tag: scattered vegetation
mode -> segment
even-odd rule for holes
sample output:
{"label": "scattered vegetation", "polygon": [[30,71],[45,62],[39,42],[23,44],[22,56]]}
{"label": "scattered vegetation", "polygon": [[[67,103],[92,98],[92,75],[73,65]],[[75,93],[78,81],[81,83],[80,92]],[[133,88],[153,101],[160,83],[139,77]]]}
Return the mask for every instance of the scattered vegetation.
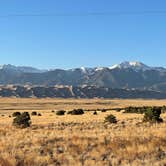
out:
{"label": "scattered vegetation", "polygon": [[38,116],[42,116],[42,114],[40,113],[38,113]]}
{"label": "scattered vegetation", "polygon": [[110,110],[115,110],[115,111],[119,112],[124,109],[122,108],[114,108]]}
{"label": "scattered vegetation", "polygon": [[28,112],[23,112],[23,113],[17,116],[13,119],[13,125],[19,128],[25,128],[30,127],[31,122],[30,119],[31,121],[30,116]]}
{"label": "scattered vegetation", "polygon": [[145,113],[144,115],[143,122],[146,122],[157,123],[155,122],[159,123],[163,122],[163,120],[160,116],[161,112],[161,108],[157,107],[152,107],[154,108],[148,108]]}
{"label": "scattered vegetation", "polygon": [[[157,165],[165,165],[166,161],[166,123],[165,121],[166,117],[166,113],[162,114],[162,116],[164,123],[155,123],[155,125],[149,125],[149,123],[142,123],[143,118],[143,114],[124,114],[118,110],[121,110],[132,103],[127,103],[122,100],[116,105],[122,109],[108,108],[111,106],[103,104],[103,100],[101,101],[102,105],[100,106],[84,105],[82,100],[80,100],[81,104],[77,102],[77,104],[70,100],[64,100],[64,106],[62,103],[59,105],[54,103],[56,99],[53,100],[53,104],[39,104],[46,101],[50,103],[50,99],[40,99],[42,100],[34,99],[38,101],[40,108],[38,108],[43,117],[38,117],[33,119],[33,126],[24,130],[19,130],[15,127],[11,128],[12,118],[8,118],[8,116],[12,116],[13,110],[5,110],[5,108],[9,108],[9,106],[2,106],[5,111],[0,112],[6,116],[0,118],[0,165],[5,166],[34,166],[38,165],[43,166],[50,165],[82,165],[86,166],[97,165]],[[83,112],[87,113],[83,116],[62,116],[60,119],[53,115],[56,114],[56,110],[62,109],[67,110],[73,110],[73,108],[83,108]],[[24,110],[26,104],[26,109],[30,111],[36,109],[36,104],[32,105],[31,98],[29,103],[29,107],[27,103],[24,99],[21,106],[17,104],[15,110]],[[157,101],[155,104],[154,101],[146,101],[134,100],[132,107],[135,105],[163,105],[165,101]],[[155,113],[151,110],[147,117],[159,117],[157,118],[145,118],[148,119],[160,119],[160,116]],[[114,121],[119,123],[112,125],[107,125],[110,123],[108,119],[114,119]],[[116,118],[106,118],[107,114],[109,115],[109,112],[116,116]],[[106,114],[100,112],[103,107],[109,109]],[[55,114],[51,113],[51,108],[55,108]],[[163,106],[160,113],[164,113],[164,107]],[[97,116],[93,115],[96,111],[99,115]],[[105,118],[107,123],[103,125]],[[145,108],[150,108],[154,110],[153,107],[147,107]],[[89,108],[90,112],[85,112]],[[12,100],[12,104],[10,107],[14,105]],[[87,103],[90,103],[89,98]]]}
{"label": "scattered vegetation", "polygon": [[65,115],[65,112],[67,111],[61,110],[60,110],[56,112],[56,115],[60,116]]}
{"label": "scattered vegetation", "polygon": [[14,117],[17,117],[18,116],[22,114],[19,112],[15,112],[11,115]]}
{"label": "scattered vegetation", "polygon": [[136,113],[141,114],[145,113],[147,109],[152,108],[150,107],[142,106],[144,107],[128,107],[123,110],[125,110],[124,113]]}
{"label": "scattered vegetation", "polygon": [[107,109],[101,109],[101,112],[107,112]]}
{"label": "scattered vegetation", "polygon": [[35,111],[34,111],[30,114],[33,116],[37,116],[37,112]]}
{"label": "scattered vegetation", "polygon": [[116,123],[117,123],[117,120],[115,116],[111,114],[105,117],[105,121],[103,122]]}
{"label": "scattered vegetation", "polygon": [[145,106],[141,107],[127,107],[123,109],[125,110],[124,113],[134,113],[143,114],[149,109],[156,109],[161,110],[162,113],[165,113],[166,111],[166,106],[161,106],[163,107],[160,106],[156,107],[158,106],[152,107],[154,106]]}
{"label": "scattered vegetation", "polygon": [[75,109],[71,111],[67,111],[69,112],[66,114],[76,115],[80,115],[84,114],[84,113],[83,109]]}

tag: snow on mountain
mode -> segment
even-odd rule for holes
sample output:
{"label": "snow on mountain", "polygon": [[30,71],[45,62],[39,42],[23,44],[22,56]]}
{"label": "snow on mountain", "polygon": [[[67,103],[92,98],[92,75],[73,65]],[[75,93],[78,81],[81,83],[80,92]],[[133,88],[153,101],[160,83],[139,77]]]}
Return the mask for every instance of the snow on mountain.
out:
{"label": "snow on mountain", "polygon": [[[97,72],[102,71],[106,69],[108,70],[119,69],[132,69],[136,71],[157,70],[156,71],[162,72],[166,72],[166,69],[162,67],[151,67],[144,64],[136,61],[132,62],[124,61],[126,62],[119,63],[121,64],[116,64],[110,67],[96,67],[92,68],[84,67],[77,68],[66,70],[67,71],[76,72],[78,71],[86,75],[91,75]],[[36,68],[25,66],[16,66],[8,64],[6,65],[0,65],[0,70],[4,70],[12,72],[32,73],[41,73],[49,71],[53,71],[57,69],[47,70],[41,70]]]}
{"label": "snow on mountain", "polygon": [[120,65],[118,64],[116,64],[108,68],[110,69],[110,70],[118,68],[120,68]]}
{"label": "snow on mountain", "polygon": [[153,68],[151,67],[150,67],[140,62],[129,62],[125,61],[127,62],[123,62],[119,64],[114,65],[108,68],[112,70],[113,69],[119,68],[120,69],[128,69],[139,70],[143,70],[143,71],[147,70],[151,70]]}
{"label": "snow on mountain", "polygon": [[104,67],[97,67],[96,66],[95,71],[100,71],[106,68]]}
{"label": "snow on mountain", "polygon": [[71,71],[80,70],[85,74],[93,74],[93,73],[101,71],[107,69],[111,70],[116,69],[132,69],[136,71],[143,71],[150,70],[154,70],[162,72],[166,72],[166,69],[161,67],[152,67],[148,66],[141,62],[134,61],[132,62],[126,61],[119,64],[116,64],[110,67],[99,67],[91,68],[83,67],[72,69],[69,70]]}
{"label": "snow on mountain", "polygon": [[87,74],[85,73],[91,73],[93,70],[93,68],[81,67],[80,69],[83,73]]}

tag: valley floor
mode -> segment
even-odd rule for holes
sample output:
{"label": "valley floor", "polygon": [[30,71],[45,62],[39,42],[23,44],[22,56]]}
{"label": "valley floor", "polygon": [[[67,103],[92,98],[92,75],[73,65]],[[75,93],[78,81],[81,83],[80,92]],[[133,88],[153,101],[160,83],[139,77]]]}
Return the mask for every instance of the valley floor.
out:
{"label": "valley floor", "polygon": [[[143,114],[133,114],[123,113],[123,111],[117,112],[112,110],[105,112],[101,112],[100,109],[105,108],[109,109],[116,108],[123,108],[127,106],[139,106],[150,105],[161,106],[166,104],[166,100],[126,100],[82,99],[22,99],[0,98],[0,165],[5,166],[71,166],[107,166],[132,165],[166,165],[166,113],[162,114],[162,118],[164,119],[164,123],[151,125],[147,123],[142,123]],[[32,127],[25,129],[18,129],[12,126],[12,122],[13,118],[8,116],[17,111],[26,111],[31,112],[35,110],[43,115],[41,116],[32,116]],[[97,115],[93,115],[93,111],[86,111],[84,115],[69,115],[59,116],[55,115],[56,110],[62,109],[67,111],[74,108],[98,109]],[[104,118],[111,113],[117,117],[118,123],[116,124],[108,124],[104,123]]]}

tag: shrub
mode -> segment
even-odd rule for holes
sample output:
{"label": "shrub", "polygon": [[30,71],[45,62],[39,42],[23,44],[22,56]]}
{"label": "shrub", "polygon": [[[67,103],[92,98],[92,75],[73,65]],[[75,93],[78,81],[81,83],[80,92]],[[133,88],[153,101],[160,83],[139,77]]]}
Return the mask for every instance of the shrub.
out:
{"label": "shrub", "polygon": [[18,116],[22,114],[19,112],[15,112],[11,115],[14,117],[17,117]]}
{"label": "shrub", "polygon": [[125,108],[124,114],[125,113],[136,113],[141,114],[145,113],[147,109],[152,108],[154,107],[145,106],[143,107],[129,107]]}
{"label": "shrub", "polygon": [[72,114],[72,111],[68,111],[67,114]]}
{"label": "shrub", "polygon": [[42,114],[40,113],[38,113],[38,116],[42,116]]}
{"label": "shrub", "polygon": [[160,107],[154,107],[152,108],[148,108],[145,113],[144,115],[143,122],[145,122],[158,123],[163,122],[163,120],[161,117],[160,119],[161,109]]}
{"label": "shrub", "polygon": [[54,113],[56,111],[53,110],[50,112]]}
{"label": "shrub", "polygon": [[33,116],[37,116],[37,112],[35,111],[34,111],[30,114]]}
{"label": "shrub", "polygon": [[162,106],[162,111],[161,109],[162,113],[165,113],[166,111],[166,106],[164,106],[166,105]]}
{"label": "shrub", "polygon": [[19,128],[25,128],[30,127],[31,122],[30,119],[31,121],[30,116],[28,112],[23,112],[23,113],[17,116],[13,119],[13,125]]}
{"label": "shrub", "polygon": [[94,110],[93,115],[97,115],[97,111],[95,111]]}
{"label": "shrub", "polygon": [[76,115],[80,115],[84,114],[84,113],[83,109],[75,109],[71,111],[67,111],[69,112],[66,114]]}
{"label": "shrub", "polygon": [[112,110],[117,110],[115,111],[119,112],[123,109],[121,108],[115,108]]}
{"label": "shrub", "polygon": [[65,114],[66,111],[62,110],[60,110],[56,112],[56,115],[60,116]]}
{"label": "shrub", "polygon": [[107,110],[106,109],[102,109],[101,112],[107,112]]}
{"label": "shrub", "polygon": [[105,117],[105,121],[103,122],[116,123],[117,123],[117,120],[115,116],[111,114]]}

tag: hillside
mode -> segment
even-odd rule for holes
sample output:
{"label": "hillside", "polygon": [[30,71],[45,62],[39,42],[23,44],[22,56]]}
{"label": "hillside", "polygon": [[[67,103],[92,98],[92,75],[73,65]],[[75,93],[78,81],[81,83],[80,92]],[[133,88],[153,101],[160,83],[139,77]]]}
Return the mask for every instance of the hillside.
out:
{"label": "hillside", "polygon": [[[30,67],[19,67],[11,65],[2,65],[0,68],[0,83],[2,87],[0,91],[0,96],[32,97],[62,97],[66,98],[71,97],[91,98],[96,97],[113,98],[111,97],[130,98],[165,98],[166,90],[165,86],[166,84],[166,69],[162,67],[151,67],[144,64],[140,62],[123,62],[123,63],[111,66],[112,67],[104,67],[86,68],[84,67],[66,70],[60,69],[46,70],[42,70]],[[8,85],[12,85],[12,88],[8,88]]]}
{"label": "hillside", "polygon": [[107,88],[102,87],[90,86],[75,87],[71,86],[47,86],[49,87],[43,86],[19,86],[11,85],[9,86],[1,86],[0,89],[0,97],[8,97],[29,98],[47,98],[45,97],[54,98],[121,98],[125,99],[130,98],[138,98],[153,99],[151,98],[158,99],[162,99],[166,98],[166,93],[162,92],[154,91],[150,90],[146,90],[132,89],[133,90],[127,89]]}

